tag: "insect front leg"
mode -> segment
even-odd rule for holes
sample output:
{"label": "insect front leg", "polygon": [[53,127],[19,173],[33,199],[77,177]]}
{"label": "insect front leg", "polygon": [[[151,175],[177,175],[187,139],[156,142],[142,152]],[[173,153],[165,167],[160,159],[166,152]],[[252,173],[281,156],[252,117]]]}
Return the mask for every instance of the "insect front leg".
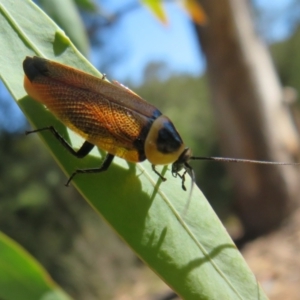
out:
{"label": "insect front leg", "polygon": [[162,181],[165,181],[168,180],[164,177],[156,170],[155,165],[152,164],[152,170],[160,177]]}
{"label": "insect front leg", "polygon": [[47,127],[46,127],[38,129],[31,131],[26,131],[25,133],[26,135],[43,131],[50,131],[54,136],[63,146],[66,149],[73,155],[78,158],[82,158],[89,154],[92,149],[95,146],[87,141],[86,140],[79,150],[74,150],[70,145],[57,131],[53,126],[49,126]]}
{"label": "insect front leg", "polygon": [[102,164],[99,168],[82,169],[78,169],[75,171],[73,173],[70,177],[65,185],[68,186],[69,184],[72,180],[77,174],[94,173],[98,173],[103,172],[107,170],[111,164],[114,158],[114,155],[110,154],[107,154]]}
{"label": "insect front leg", "polygon": [[176,176],[180,176],[179,177],[182,181],[182,188],[185,192],[187,190],[185,186],[185,176],[187,172],[186,170],[182,175],[178,173],[176,173]]}

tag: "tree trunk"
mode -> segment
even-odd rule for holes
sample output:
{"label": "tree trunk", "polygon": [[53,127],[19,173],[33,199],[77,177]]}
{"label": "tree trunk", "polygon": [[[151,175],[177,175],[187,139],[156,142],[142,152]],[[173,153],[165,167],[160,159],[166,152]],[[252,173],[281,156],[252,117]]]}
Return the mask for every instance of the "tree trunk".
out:
{"label": "tree trunk", "polygon": [[[211,89],[212,99],[219,131],[221,148],[223,155],[228,157],[285,162],[292,162],[297,158],[299,151],[299,138],[292,122],[289,111],[283,100],[283,93],[269,53],[266,47],[255,32],[250,7],[247,0],[199,0],[208,16],[208,24],[203,27],[195,26],[202,47],[207,59],[207,68]],[[225,164],[234,181],[235,197],[235,207],[244,227],[245,233],[249,239],[275,228],[291,210],[299,199],[300,189],[298,168],[293,166],[266,166],[251,164]]]}

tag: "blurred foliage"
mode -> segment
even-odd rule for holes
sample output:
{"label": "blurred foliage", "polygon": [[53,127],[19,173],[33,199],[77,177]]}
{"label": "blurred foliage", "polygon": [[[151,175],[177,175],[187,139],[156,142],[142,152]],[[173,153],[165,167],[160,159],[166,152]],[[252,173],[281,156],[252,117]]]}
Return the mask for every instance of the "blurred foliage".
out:
{"label": "blurred foliage", "polygon": [[71,298],[62,291],[35,259],[18,244],[0,231],[0,298],[7,300],[37,300],[41,299],[64,300],[71,300]]}
{"label": "blurred foliage", "polygon": [[300,45],[300,27],[298,27],[294,34],[287,40],[272,45],[270,48],[274,61],[276,67],[281,81],[284,86],[288,86],[292,87],[296,90],[298,95],[300,95],[300,77],[299,73],[300,67],[300,57],[299,53]]}
{"label": "blurred foliage", "polygon": [[[35,135],[26,137],[5,132],[2,127],[0,131],[0,229],[20,243],[28,250],[43,264],[53,277],[58,282],[74,297],[81,289],[91,290],[94,286],[85,286],[84,279],[92,273],[84,273],[84,268],[91,269],[97,268],[98,276],[93,279],[99,290],[103,290],[104,297],[109,297],[115,284],[131,277],[129,271],[136,261],[129,249],[101,222],[96,214],[81,198],[73,188],[64,188],[65,177]],[[187,146],[191,148],[195,156],[216,156],[220,155],[207,82],[206,77],[198,78],[184,74],[176,75],[161,62],[150,64],[145,71],[145,82],[143,86],[135,87],[128,83],[133,90],[155,105],[172,120]],[[221,216],[226,216],[230,211],[230,205],[232,197],[230,180],[226,175],[222,164],[202,161],[193,163],[199,186]],[[298,28],[293,36],[288,40],[271,46],[271,52],[283,85],[295,88],[299,96],[300,88],[300,54],[298,50],[300,45],[300,29]],[[87,11],[94,11],[93,1],[78,0]],[[115,51],[113,55],[107,56],[107,62],[115,61],[120,52],[107,48],[108,52]],[[98,35],[92,42],[93,45],[103,46]],[[85,256],[97,257],[98,261],[93,265]],[[90,33],[99,25],[90,22]],[[3,99],[0,99],[1,109],[5,105]],[[72,273],[67,270],[73,269]]]}
{"label": "blurred foliage", "polygon": [[95,289],[105,298],[112,296],[116,282],[132,281],[131,270],[137,267],[135,257],[131,251],[100,219],[93,209],[86,203],[74,188],[64,186],[66,178],[46,149],[42,146],[38,136],[13,135],[2,132],[0,134],[0,154],[1,158],[0,177],[0,229],[26,248],[48,271],[56,282],[57,282],[76,299],[80,299],[81,294],[93,294]]}

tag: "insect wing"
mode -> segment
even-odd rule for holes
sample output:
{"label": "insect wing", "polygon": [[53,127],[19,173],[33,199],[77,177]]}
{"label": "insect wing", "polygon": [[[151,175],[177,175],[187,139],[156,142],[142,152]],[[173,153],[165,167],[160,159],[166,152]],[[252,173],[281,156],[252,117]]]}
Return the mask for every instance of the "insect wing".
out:
{"label": "insect wing", "polygon": [[135,94],[118,85],[112,84],[106,81],[83,72],[54,62],[36,57],[32,58],[27,57],[23,63],[25,74],[24,85],[26,90],[31,97],[47,106],[50,111],[67,126],[88,141],[106,151],[130,161],[140,161],[145,159],[144,150],[144,142],[148,131],[154,119],[161,114],[155,107],[151,105]]}

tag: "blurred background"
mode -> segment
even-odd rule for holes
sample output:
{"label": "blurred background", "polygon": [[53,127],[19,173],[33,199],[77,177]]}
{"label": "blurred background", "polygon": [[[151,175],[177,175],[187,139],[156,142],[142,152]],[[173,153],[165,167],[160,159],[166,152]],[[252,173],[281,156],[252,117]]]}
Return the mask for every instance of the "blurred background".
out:
{"label": "blurred background", "polygon": [[[172,1],[165,1],[164,8],[168,21],[165,25],[145,6],[137,1],[95,0],[41,1],[34,1],[61,26],[79,49],[110,80],[118,80],[155,105],[173,121],[185,142],[196,156],[221,156],[274,161],[299,162],[300,31],[300,0],[295,0],[252,0],[199,0],[207,19],[200,24],[178,5]],[[24,132],[30,126],[0,81],[0,179],[0,229],[21,244],[42,263],[54,279],[75,299],[174,299],[172,293],[156,275],[146,267],[84,201],[74,188],[64,187],[65,177],[37,136],[25,137]],[[193,164],[199,186],[236,242],[270,299],[299,299],[300,265],[299,197],[300,193],[299,170],[293,166],[269,166],[230,164],[196,161]]]}

